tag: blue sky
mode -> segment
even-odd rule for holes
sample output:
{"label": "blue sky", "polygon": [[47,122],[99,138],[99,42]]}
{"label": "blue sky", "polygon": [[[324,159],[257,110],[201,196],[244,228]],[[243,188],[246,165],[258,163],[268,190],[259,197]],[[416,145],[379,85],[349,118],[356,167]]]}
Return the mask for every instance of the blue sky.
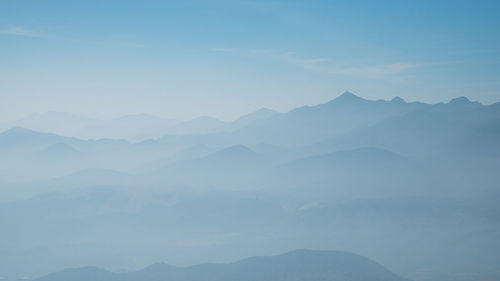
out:
{"label": "blue sky", "polygon": [[446,101],[459,95],[488,104],[500,100],[500,1],[292,1],[96,1],[92,0],[56,1],[0,0],[0,121],[18,118],[34,112],[65,111],[99,117],[138,113],[148,113],[164,117],[186,119],[206,114],[226,121],[265,106],[284,112],[296,106],[325,102],[348,90],[367,98],[389,99],[397,95],[410,101],[417,100],[428,102]]}

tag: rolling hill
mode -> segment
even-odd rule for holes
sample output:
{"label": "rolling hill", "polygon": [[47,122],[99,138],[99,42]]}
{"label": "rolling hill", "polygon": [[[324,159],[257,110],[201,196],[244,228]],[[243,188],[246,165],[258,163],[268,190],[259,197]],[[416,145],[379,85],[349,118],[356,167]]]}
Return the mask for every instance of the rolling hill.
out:
{"label": "rolling hill", "polygon": [[401,281],[408,280],[394,274],[379,264],[365,257],[346,252],[330,251],[296,250],[279,256],[261,257],[255,257],[228,264],[205,264],[182,268],[160,263],[152,265],[139,271],[127,273],[114,273],[93,267],[70,269],[65,270],[42,277],[33,281],[86,281],[90,280],[99,281],[150,281],[165,280],[188,281],[250,281],[254,280],[267,281],[368,281]]}

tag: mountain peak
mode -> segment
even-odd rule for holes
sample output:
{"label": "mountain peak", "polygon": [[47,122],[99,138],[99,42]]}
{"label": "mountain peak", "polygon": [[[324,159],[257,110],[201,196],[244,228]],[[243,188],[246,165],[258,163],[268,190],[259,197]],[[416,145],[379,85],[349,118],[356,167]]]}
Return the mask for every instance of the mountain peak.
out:
{"label": "mountain peak", "polygon": [[166,273],[171,270],[174,269],[176,269],[176,267],[175,267],[163,262],[157,262],[159,263],[155,263],[139,271],[142,272],[159,273],[163,272]]}
{"label": "mountain peak", "polygon": [[139,113],[135,114],[131,114],[125,115],[115,118],[115,120],[155,120],[163,120],[160,117],[148,114],[142,113]]}
{"label": "mountain peak", "polygon": [[269,118],[278,113],[277,111],[267,108],[261,108],[258,110],[253,112],[246,115],[244,115],[235,120],[234,122],[242,123],[246,125],[252,122]]}
{"label": "mountain peak", "polygon": [[341,95],[334,99],[333,102],[352,103],[350,102],[364,101],[364,99],[348,91],[346,91]]}
{"label": "mountain peak", "polygon": [[464,96],[460,97],[458,97],[453,99],[448,103],[450,104],[468,104],[472,102],[466,97]]}
{"label": "mountain peak", "polygon": [[210,156],[219,159],[224,159],[234,161],[232,160],[252,159],[256,159],[258,156],[258,154],[249,148],[243,145],[233,145],[235,146],[228,147],[217,151]]}
{"label": "mountain peak", "polygon": [[245,154],[246,155],[255,154],[255,152],[249,148],[243,145],[239,144],[238,145],[234,145],[223,149],[216,152],[216,154],[236,155],[241,155]]}
{"label": "mountain peak", "polygon": [[337,98],[360,98],[354,94],[353,93],[349,91],[346,91]]}
{"label": "mountain peak", "polygon": [[79,151],[70,145],[65,143],[56,143],[51,145],[44,150],[43,150],[38,154],[41,156],[54,157],[52,156],[59,155],[57,156],[66,155],[75,155],[79,153]]}
{"label": "mountain peak", "polygon": [[223,122],[213,117],[204,115],[202,116],[196,117],[190,120],[187,121],[191,121],[200,120],[205,121],[216,121]]}
{"label": "mountain peak", "polygon": [[400,103],[406,103],[406,101],[402,98],[398,96],[395,96],[391,101],[391,102]]}
{"label": "mountain peak", "polygon": [[261,108],[253,113],[255,114],[253,115],[265,116],[267,117],[278,113],[278,112],[272,109],[267,108],[263,107],[265,108]]}
{"label": "mountain peak", "polygon": [[13,127],[5,131],[4,132],[4,133],[11,134],[32,134],[36,133],[35,131],[25,128],[26,127],[16,126],[18,127]]}
{"label": "mountain peak", "polygon": [[254,112],[277,112],[274,110],[269,108],[263,107],[261,108]]}
{"label": "mountain peak", "polygon": [[35,280],[37,281],[80,280],[141,280],[145,281],[162,280],[191,280],[195,281],[208,280],[251,280],[245,276],[252,275],[252,279],[266,281],[272,280],[276,281],[289,280],[291,275],[296,280],[307,280],[311,281],[326,280],[351,280],[405,281],[405,279],[396,275],[383,266],[368,258],[347,252],[337,251],[299,250],[276,256],[252,257],[232,263],[220,264],[202,264],[189,267],[175,267],[160,263],[138,271],[118,274],[95,268],[70,269],[54,273]]}
{"label": "mountain peak", "polygon": [[55,134],[49,133],[42,133],[35,131],[22,127],[14,127],[1,133],[0,134],[0,143],[5,144],[12,145],[16,145],[36,144],[34,143],[41,144],[45,144],[45,145],[57,140],[61,141],[64,140],[68,140],[69,138],[59,136]]}

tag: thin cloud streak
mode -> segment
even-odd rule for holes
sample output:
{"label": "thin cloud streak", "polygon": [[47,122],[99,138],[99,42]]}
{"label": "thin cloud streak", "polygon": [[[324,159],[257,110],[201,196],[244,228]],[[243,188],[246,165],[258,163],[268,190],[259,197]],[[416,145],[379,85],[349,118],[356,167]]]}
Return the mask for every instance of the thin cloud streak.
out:
{"label": "thin cloud streak", "polygon": [[211,50],[215,52],[233,52],[239,50],[236,48],[212,48]]}
{"label": "thin cloud streak", "polygon": [[287,52],[280,56],[280,59],[286,63],[300,67],[307,70],[329,74],[333,74],[375,79],[382,79],[388,76],[399,74],[419,66],[419,64],[404,62],[397,62],[377,65],[359,66],[347,66],[339,67],[328,63],[331,59],[323,58],[301,58],[297,57],[295,52]]}
{"label": "thin cloud streak", "polygon": [[397,75],[409,70],[429,64],[419,64],[407,62],[393,62],[385,64],[372,65],[338,66],[333,63],[331,59],[323,57],[303,58],[299,56],[297,52],[280,52],[269,49],[251,49],[225,48],[212,48],[211,51],[225,53],[233,53],[237,52],[242,55],[246,54],[257,55],[271,59],[276,59],[287,64],[307,70],[320,73],[335,75],[340,75],[370,79],[386,79],[391,76]]}
{"label": "thin cloud streak", "polygon": [[331,73],[349,75],[364,77],[378,77],[397,74],[414,68],[418,66],[418,64],[409,63],[405,62],[398,62],[394,63],[386,64],[372,66],[352,67],[340,68],[332,70]]}
{"label": "thin cloud streak", "polygon": [[40,37],[42,34],[38,31],[21,27],[8,27],[10,28],[6,28],[0,29],[0,34],[3,35],[23,36],[28,37]]}

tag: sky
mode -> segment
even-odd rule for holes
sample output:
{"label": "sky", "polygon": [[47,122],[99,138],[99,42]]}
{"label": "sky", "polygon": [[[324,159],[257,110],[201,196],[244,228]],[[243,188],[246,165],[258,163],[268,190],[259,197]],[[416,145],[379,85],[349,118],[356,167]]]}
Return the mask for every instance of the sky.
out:
{"label": "sky", "polygon": [[61,111],[96,117],[107,117],[140,113],[145,113],[167,118],[188,119],[204,115],[230,120],[263,107],[284,112],[301,105],[312,105],[328,101],[346,91],[371,99],[390,99],[397,95],[409,101],[439,102],[462,96],[488,104],[500,101],[500,1],[421,0],[353,1],[236,1],[215,0],[209,1],[128,1],[76,0],[70,1],[0,0],[0,121],[13,120],[36,112]]}

